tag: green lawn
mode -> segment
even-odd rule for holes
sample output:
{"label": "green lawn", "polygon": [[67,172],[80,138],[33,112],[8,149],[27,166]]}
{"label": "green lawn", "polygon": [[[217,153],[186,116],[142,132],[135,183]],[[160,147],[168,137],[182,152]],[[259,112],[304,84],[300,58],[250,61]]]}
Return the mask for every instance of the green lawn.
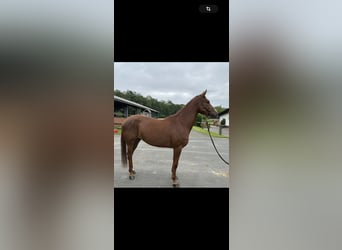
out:
{"label": "green lawn", "polygon": [[113,131],[115,130],[119,130],[117,131],[119,132],[114,134],[119,135],[121,134],[121,127],[115,126],[114,127]]}
{"label": "green lawn", "polygon": [[[199,132],[203,134],[205,134],[209,136],[209,134],[207,128],[206,129],[202,129],[202,128],[197,126],[193,126],[193,130]],[[220,135],[217,133],[210,131],[212,137],[225,138],[229,138],[226,136]]]}

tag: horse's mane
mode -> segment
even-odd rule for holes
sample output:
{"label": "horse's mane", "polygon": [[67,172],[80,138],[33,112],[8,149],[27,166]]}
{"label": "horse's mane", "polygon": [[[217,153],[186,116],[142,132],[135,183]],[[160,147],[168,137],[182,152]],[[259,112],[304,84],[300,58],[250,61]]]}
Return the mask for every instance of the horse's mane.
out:
{"label": "horse's mane", "polygon": [[196,99],[201,95],[198,95],[194,97],[180,109],[179,109],[176,113],[169,116],[167,117],[173,117],[178,115],[186,108],[190,106],[190,104],[191,104],[196,100],[194,99],[198,100]]}

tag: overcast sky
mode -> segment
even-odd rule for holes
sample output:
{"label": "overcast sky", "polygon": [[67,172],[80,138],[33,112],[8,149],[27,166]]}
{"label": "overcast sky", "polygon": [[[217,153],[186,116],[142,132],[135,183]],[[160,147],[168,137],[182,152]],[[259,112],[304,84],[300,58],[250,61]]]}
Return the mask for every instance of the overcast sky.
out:
{"label": "overcast sky", "polygon": [[122,91],[131,90],[139,93],[146,97],[148,95],[159,100],[171,101],[176,104],[186,104],[191,98],[207,89],[207,97],[211,102],[215,106],[229,107],[229,63],[120,63],[114,62],[114,88]]}

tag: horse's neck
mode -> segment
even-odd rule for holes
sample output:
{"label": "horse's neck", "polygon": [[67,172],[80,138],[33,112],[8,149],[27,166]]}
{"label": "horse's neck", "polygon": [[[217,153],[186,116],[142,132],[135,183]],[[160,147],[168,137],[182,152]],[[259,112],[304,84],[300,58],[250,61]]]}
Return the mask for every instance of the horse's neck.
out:
{"label": "horse's neck", "polygon": [[180,123],[184,125],[188,130],[190,132],[191,129],[194,124],[197,114],[198,109],[196,104],[196,100],[192,100],[178,112],[177,116]]}

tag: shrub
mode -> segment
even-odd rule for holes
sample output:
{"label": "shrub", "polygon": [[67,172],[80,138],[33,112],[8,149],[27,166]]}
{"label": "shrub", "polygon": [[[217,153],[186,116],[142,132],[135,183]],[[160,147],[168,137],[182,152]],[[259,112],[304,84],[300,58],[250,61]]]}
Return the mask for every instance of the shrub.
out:
{"label": "shrub", "polygon": [[224,126],[226,125],[226,120],[227,119],[223,118],[220,123],[223,127]]}
{"label": "shrub", "polygon": [[203,119],[203,116],[201,114],[197,114],[196,121],[195,119],[195,124],[196,126],[200,126]]}

